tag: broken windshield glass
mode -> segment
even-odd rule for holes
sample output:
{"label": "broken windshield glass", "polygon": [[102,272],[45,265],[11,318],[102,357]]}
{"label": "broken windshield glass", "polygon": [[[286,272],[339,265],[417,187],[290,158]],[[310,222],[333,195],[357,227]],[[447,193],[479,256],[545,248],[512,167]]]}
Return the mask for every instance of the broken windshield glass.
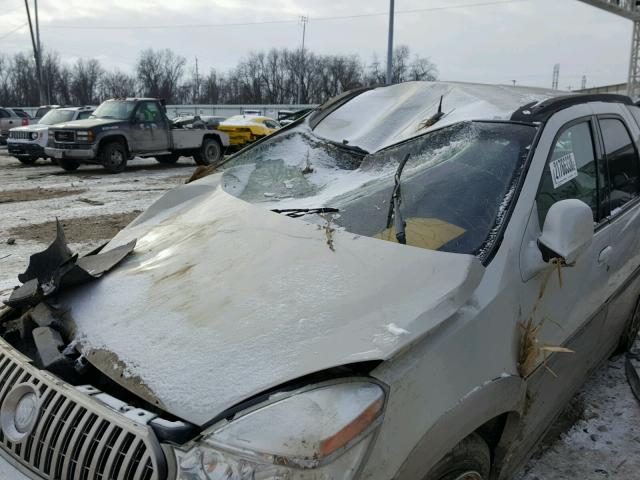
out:
{"label": "broken windshield glass", "polygon": [[318,138],[304,125],[270,139],[238,155],[225,165],[221,184],[227,192],[252,203],[263,203],[270,209],[333,207],[339,210],[332,220],[336,226],[349,232],[396,242],[395,227],[387,228],[387,214],[394,185],[394,175],[402,158],[411,155],[402,173],[402,197],[401,216],[405,220],[406,245],[457,253],[479,254],[501,222],[521,173],[536,130],[533,126],[504,122],[461,122],[426,134],[374,153],[367,155]]}

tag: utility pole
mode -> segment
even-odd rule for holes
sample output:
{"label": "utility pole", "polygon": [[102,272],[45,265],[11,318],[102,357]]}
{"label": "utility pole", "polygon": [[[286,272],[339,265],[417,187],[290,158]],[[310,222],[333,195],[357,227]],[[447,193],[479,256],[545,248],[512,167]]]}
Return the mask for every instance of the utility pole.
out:
{"label": "utility pole", "polygon": [[33,25],[31,19],[30,8],[29,10],[28,0],[25,0],[25,6],[28,19],[29,29],[30,27],[30,33],[36,66],[38,81],[39,100],[39,104],[42,105],[44,96],[43,93],[42,76],[40,60],[39,50],[34,34],[34,30]]}
{"label": "utility pole", "polygon": [[199,95],[199,79],[198,60],[196,55],[195,60],[195,93],[194,97],[195,103],[198,103]]}
{"label": "utility pole", "polygon": [[308,16],[301,16],[300,21],[302,25],[303,30],[302,37],[302,45],[300,63],[300,77],[297,96],[297,105],[301,104],[303,86],[304,72],[305,43],[306,31],[306,25],[308,21]]}
{"label": "utility pole", "polygon": [[554,90],[558,90],[559,79],[560,65],[561,64],[555,64],[553,68],[552,89]]}
{"label": "utility pole", "polygon": [[582,76],[581,85],[581,90],[582,90],[586,89],[587,79],[586,75],[584,75]]}
{"label": "utility pole", "polygon": [[38,57],[39,69],[38,76],[39,74],[39,92],[41,105],[46,97],[46,103],[50,104],[48,96],[46,96],[44,87],[42,67],[42,54],[40,38],[39,21],[39,17],[38,0],[34,0],[35,19],[36,35],[37,53]]}
{"label": "utility pole", "polygon": [[512,80],[513,86],[515,87],[517,82],[515,81],[517,80]]}
{"label": "utility pole", "polygon": [[390,85],[392,82],[392,68],[393,46],[394,15],[394,0],[390,0],[389,20],[388,35],[387,58],[386,85]]}

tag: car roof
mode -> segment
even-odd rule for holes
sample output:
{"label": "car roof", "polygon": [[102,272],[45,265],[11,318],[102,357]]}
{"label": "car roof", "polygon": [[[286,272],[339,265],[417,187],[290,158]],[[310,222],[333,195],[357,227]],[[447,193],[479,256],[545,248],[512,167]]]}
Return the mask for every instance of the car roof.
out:
{"label": "car roof", "polygon": [[559,111],[572,106],[593,102],[618,103],[630,106],[634,104],[628,96],[616,94],[605,93],[603,94],[575,94],[559,96],[540,102],[534,102],[524,105],[513,113],[511,117],[512,121],[537,122],[546,121],[550,116]]}
{"label": "car roof", "polygon": [[76,111],[92,111],[96,109],[96,107],[94,106],[81,106],[77,107],[62,107],[56,110]]}

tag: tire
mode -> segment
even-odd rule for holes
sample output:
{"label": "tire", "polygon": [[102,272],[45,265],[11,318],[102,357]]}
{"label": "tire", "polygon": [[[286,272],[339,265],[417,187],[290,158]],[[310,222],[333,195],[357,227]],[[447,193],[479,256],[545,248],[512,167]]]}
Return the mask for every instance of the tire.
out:
{"label": "tire", "polygon": [[119,173],[125,170],[128,158],[126,149],[123,143],[119,141],[112,141],[102,146],[99,154],[100,162],[107,171],[111,173]]}
{"label": "tire", "polygon": [[160,155],[155,157],[155,160],[163,164],[174,164],[178,161],[179,157],[179,155],[174,153],[172,154]]}
{"label": "tire", "polygon": [[463,440],[434,466],[424,479],[427,480],[488,480],[491,466],[491,456],[489,447],[479,434],[473,433]]}
{"label": "tire", "polygon": [[29,165],[33,165],[38,159],[38,157],[34,157],[31,156],[27,157],[16,157],[22,164]]}
{"label": "tire", "polygon": [[57,164],[62,168],[67,171],[74,171],[78,169],[80,165],[78,161],[71,159],[57,159]]}
{"label": "tire", "polygon": [[623,353],[628,351],[632,348],[640,329],[640,297],[637,301],[631,316],[628,321],[624,331],[620,338],[616,353]]}
{"label": "tire", "polygon": [[223,155],[221,146],[219,142],[212,138],[205,138],[201,147],[193,156],[195,163],[199,165],[213,165],[221,161]]}

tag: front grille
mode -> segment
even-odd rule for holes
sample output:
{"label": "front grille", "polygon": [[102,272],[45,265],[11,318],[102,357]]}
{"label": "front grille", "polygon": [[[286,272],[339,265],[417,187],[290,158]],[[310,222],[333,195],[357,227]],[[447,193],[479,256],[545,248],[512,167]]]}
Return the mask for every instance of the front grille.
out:
{"label": "front grille", "polygon": [[56,141],[61,142],[73,142],[75,139],[75,132],[73,131],[66,130],[62,130],[60,131],[55,131],[54,133],[54,137]]}
{"label": "front grille", "polygon": [[88,150],[92,148],[92,144],[79,144],[77,143],[73,144],[63,143],[53,142],[53,144],[54,148],[58,148],[68,150]]}
{"label": "front grille", "polygon": [[26,131],[10,131],[9,134],[9,138],[16,139],[30,140],[30,132]]}
{"label": "front grille", "polygon": [[0,339],[0,405],[15,384],[31,384],[37,390],[40,400],[40,416],[28,438],[20,443],[9,442],[0,429],[0,448],[42,478],[53,480],[164,480],[166,476],[166,464],[161,448],[151,429],[114,412],[70,386],[28,364],[4,342]]}

